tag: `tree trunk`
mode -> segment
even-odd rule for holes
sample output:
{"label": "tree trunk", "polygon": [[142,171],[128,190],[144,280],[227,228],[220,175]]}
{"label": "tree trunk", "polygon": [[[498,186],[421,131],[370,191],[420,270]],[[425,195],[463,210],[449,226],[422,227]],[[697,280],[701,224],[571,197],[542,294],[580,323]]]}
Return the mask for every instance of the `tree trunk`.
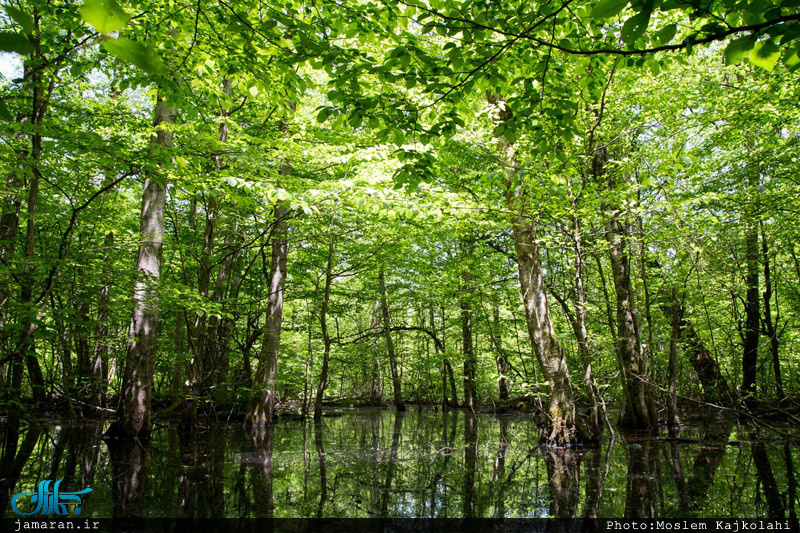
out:
{"label": "tree trunk", "polygon": [[100,407],[105,407],[105,401],[108,377],[109,329],[108,323],[110,290],[112,273],[109,261],[110,250],[113,245],[114,239],[113,233],[109,232],[106,236],[104,242],[105,251],[104,258],[104,284],[99,291],[97,313],[97,323],[95,333],[95,343],[91,366],[91,396],[93,405]]}
{"label": "tree trunk", "polygon": [[[759,278],[758,223],[756,219],[758,214],[758,207],[748,207],[745,224],[745,255],[747,272],[746,277],[745,319],[743,339],[743,352],[742,367],[743,371],[741,391],[746,400],[756,394],[756,380],[760,322],[759,297]],[[759,184],[758,176],[751,172],[749,183],[750,188],[753,193]]]}
{"label": "tree trunk", "polygon": [[325,281],[320,312],[320,321],[324,345],[324,351],[319,383],[316,396],[314,415],[315,420],[321,419],[322,414],[322,405],[328,378],[328,371],[331,347],[331,338],[328,330],[327,317],[333,273],[332,269],[334,254],[334,235],[333,231],[334,221],[334,216],[331,216],[329,228],[329,243],[325,274]]}
{"label": "tree trunk", "polygon": [[[133,294],[133,310],[130,323],[126,360],[120,406],[121,430],[126,437],[139,437],[148,438],[151,426],[151,397],[153,385],[153,375],[158,335],[158,284],[161,273],[162,242],[164,229],[164,216],[166,201],[166,184],[160,181],[161,176],[148,175],[144,182],[140,229],[141,241],[138,252],[136,281]],[[151,139],[151,153],[160,159],[172,147],[173,133],[168,129],[159,128],[156,134]],[[169,126],[175,123],[176,111],[168,107],[165,101],[159,98],[156,104],[154,126],[165,124]]]}
{"label": "tree trunk", "polygon": [[175,351],[177,358],[176,363],[172,370],[172,378],[170,386],[170,395],[173,402],[181,401],[184,397],[183,360],[185,356],[185,309],[178,309],[176,314],[175,335],[174,333],[175,347]]}
{"label": "tree trunk", "polygon": [[588,429],[590,438],[595,442],[599,442],[602,436],[602,424],[605,417],[605,412],[601,397],[593,376],[592,361],[589,345],[588,330],[586,324],[586,303],[583,274],[585,266],[585,262],[582,247],[582,234],[578,217],[573,218],[573,243],[575,254],[575,263],[576,267],[575,278],[576,299],[575,310],[575,320],[574,327],[579,351],[584,368],[584,383],[591,402],[591,410],[589,416],[589,425]]}
{"label": "tree trunk", "polygon": [[[22,150],[17,153],[20,160],[20,171],[28,175],[28,191],[26,207],[27,220],[22,265],[22,270],[19,275],[20,296],[18,337],[15,341],[9,357],[12,367],[12,381],[10,395],[19,399],[21,392],[22,364],[24,359],[32,390],[34,403],[42,403],[45,399],[45,389],[41,370],[35,351],[36,308],[33,303],[35,239],[36,229],[36,214],[40,180],[40,172],[38,167],[42,150],[42,137],[41,128],[48,105],[44,91],[47,84],[41,79],[41,69],[33,68],[29,62],[23,64],[24,79],[30,81],[31,113],[28,117],[20,117],[18,123],[27,120],[38,128],[30,137],[30,148],[28,152]],[[11,197],[11,211],[4,220],[3,232],[15,236],[19,229],[19,215],[22,208],[21,195]],[[15,171],[10,179],[10,185],[22,186],[24,181]],[[36,31],[38,35],[38,18]]]}
{"label": "tree trunk", "polygon": [[449,358],[445,358],[444,361],[445,372],[449,380],[451,392],[450,405],[452,407],[458,407],[459,404],[453,369]]}
{"label": "tree trunk", "polygon": [[497,354],[495,358],[499,377],[498,383],[499,389],[499,397],[500,401],[506,401],[509,397],[509,391],[508,380],[505,375],[508,368],[508,361],[502,348],[501,335],[501,331],[499,315],[499,308],[496,304],[493,308],[493,317],[491,338],[496,350]]}
{"label": "tree trunk", "polygon": [[[257,370],[254,379],[249,411],[245,423],[254,427],[263,427],[273,423],[275,404],[275,379],[280,342],[283,313],[283,294],[286,275],[288,247],[288,225],[286,219],[289,213],[288,208],[281,206],[275,208],[274,214],[275,226],[273,236],[267,309],[267,315],[264,322],[262,344]],[[286,164],[281,171],[285,176],[290,170]]]}
{"label": "tree trunk", "polygon": [[466,274],[462,274],[462,279],[464,283],[462,286],[462,295],[460,303],[462,334],[462,343],[464,358],[464,405],[470,412],[474,412],[477,405],[475,386],[475,378],[476,364],[472,336],[473,332],[472,327],[472,312],[470,302],[467,300],[470,290],[466,280]]}
{"label": "tree trunk", "polygon": [[[19,230],[19,216],[22,204],[20,192],[23,186],[19,169],[14,169],[8,175],[6,181],[6,193],[7,201],[3,202],[0,218],[0,265],[4,266],[0,280],[0,353],[6,354],[14,349],[9,342],[14,342],[13,335],[8,329],[9,322],[13,319],[8,304],[13,294],[14,280],[13,272],[6,265],[11,264],[14,251],[14,247]],[[0,362],[0,389],[4,399],[11,397],[19,398],[22,376],[22,365],[19,357],[10,360],[11,382],[11,390],[6,389],[4,363]],[[13,383],[17,383],[15,389]]]}
{"label": "tree trunk", "polygon": [[390,318],[385,283],[384,268],[381,262],[379,273],[379,281],[381,312],[384,337],[390,362],[391,373],[392,377],[393,391],[395,405],[398,411],[405,411],[405,406],[402,397],[401,384],[394,346],[390,329]]}
{"label": "tree trunk", "polygon": [[[648,355],[642,344],[641,334],[635,309],[635,298],[631,277],[631,263],[627,248],[630,232],[626,223],[622,220],[623,214],[611,206],[607,206],[608,218],[605,227],[605,235],[609,245],[610,258],[613,280],[616,293],[617,354],[623,376],[624,408],[620,415],[620,425],[638,429],[657,430],[658,420],[650,383]],[[609,191],[616,191],[616,183],[613,175],[606,172],[607,152],[603,146],[594,151],[592,163],[592,173],[595,178],[607,177]]]}
{"label": "tree trunk", "polygon": [[[0,262],[4,267],[0,281],[0,349],[3,353],[12,348],[8,345],[11,335],[7,328],[10,317],[8,309],[8,303],[11,297],[14,284],[14,276],[10,269],[4,265],[11,265],[14,248],[19,231],[19,217],[22,206],[22,197],[20,193],[24,186],[20,176],[22,169],[13,169],[6,178],[6,191],[4,195],[8,199],[3,202],[3,211],[0,217]],[[24,154],[17,154],[20,159],[24,158]]]}
{"label": "tree trunk", "polygon": [[[381,365],[380,352],[378,346],[380,337],[376,336],[373,345],[373,354],[372,377],[369,395],[369,404],[373,406],[377,406],[381,404],[382,398],[382,384]],[[381,312],[382,308],[380,298],[377,298],[373,307],[373,313],[371,327],[375,332],[381,326]]]}
{"label": "tree trunk", "polygon": [[677,378],[677,359],[678,343],[680,339],[680,326],[683,312],[683,308],[678,299],[677,287],[672,286],[672,312],[669,360],[669,384],[667,401],[668,413],[668,424],[671,428],[675,428],[680,425],[680,421],[677,408],[676,390]]}
{"label": "tree trunk", "polygon": [[[519,164],[512,146],[502,135],[497,140],[498,149],[505,167],[504,185],[507,205],[510,215],[518,264],[522,300],[525,308],[527,329],[537,358],[543,371],[544,379],[550,383],[545,427],[540,439],[544,442],[554,445],[566,445],[576,443],[583,439],[577,416],[571,379],[564,352],[556,337],[549,311],[537,237],[538,228],[535,218],[526,216],[531,208],[526,197],[524,184],[520,183]],[[512,118],[511,111],[499,97],[489,94],[489,103],[493,105],[497,114],[496,122],[503,123]]]}
{"label": "tree trunk", "polygon": [[773,322],[771,308],[771,301],[773,293],[773,286],[771,275],[769,251],[763,223],[761,223],[762,254],[763,258],[764,280],[765,289],[763,294],[764,306],[764,323],[765,333],[768,337],[770,341],[770,351],[776,384],[776,391],[778,400],[781,401],[785,398],[779,355],[779,350],[780,342],[777,329],[778,328],[779,316],[777,316]]}
{"label": "tree trunk", "polygon": [[[34,402],[39,404],[45,400],[44,383],[40,366],[36,354],[35,340],[36,318],[37,310],[33,303],[35,239],[36,229],[36,213],[40,180],[37,166],[41,153],[41,134],[32,135],[30,161],[32,172],[29,178],[29,187],[27,201],[27,218],[23,268],[20,278],[21,289],[20,294],[21,321],[20,336],[15,352],[11,357],[12,361],[18,361],[24,357],[32,389]],[[34,94],[39,92],[35,89]]]}
{"label": "tree trunk", "polygon": [[303,398],[302,411],[301,413],[304,420],[307,415],[310,402],[309,395],[309,386],[313,354],[312,333],[313,316],[310,304],[306,301],[308,311],[307,324],[307,348],[305,365]]}
{"label": "tree trunk", "polygon": [[[80,323],[75,326],[73,335],[74,339],[77,366],[78,394],[81,399],[90,398],[91,368],[91,363],[89,346],[90,300],[89,291],[85,289],[77,291],[78,302],[75,305]],[[87,287],[86,278],[83,269],[79,267],[76,277],[82,287]]]}
{"label": "tree trunk", "polygon": [[[229,379],[230,365],[229,344],[231,332],[235,327],[235,321],[233,317],[226,316],[222,318],[211,317],[209,324],[209,343],[213,346],[209,349],[217,369],[215,377],[215,403],[218,408],[227,406],[230,388]],[[227,256],[223,261],[218,270],[214,297],[215,301],[221,304],[225,301],[226,292],[230,302],[236,302],[243,278],[240,268],[241,262],[241,255]],[[226,238],[226,247],[230,248],[234,245],[237,225],[233,224]],[[223,310],[228,310],[228,306],[223,304]],[[228,282],[230,277],[230,287]]]}
{"label": "tree trunk", "polygon": [[[228,338],[230,326],[230,321],[215,314],[209,317],[207,326],[205,351],[213,366],[212,384],[214,388],[213,398],[216,409],[224,408],[228,402],[229,382],[229,366]],[[227,306],[223,304],[228,286],[228,281],[233,261],[233,257],[229,255],[222,260],[217,273],[214,288],[213,301],[220,306],[222,310],[227,310]],[[224,242],[228,249],[234,245],[235,224],[229,231]]]}

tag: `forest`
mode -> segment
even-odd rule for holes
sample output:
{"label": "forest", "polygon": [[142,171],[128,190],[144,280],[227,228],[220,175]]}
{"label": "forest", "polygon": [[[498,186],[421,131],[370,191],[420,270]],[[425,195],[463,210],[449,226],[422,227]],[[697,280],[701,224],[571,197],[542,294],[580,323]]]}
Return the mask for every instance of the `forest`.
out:
{"label": "forest", "polygon": [[[463,426],[464,458],[456,469],[465,490],[449,513],[467,517],[497,513],[498,461],[475,473],[482,437],[494,441],[484,453],[505,459],[509,444],[540,450],[547,495],[542,516],[575,516],[579,485],[588,483],[579,508],[591,515],[664,516],[654,492],[644,504],[635,477],[620,480],[628,502],[600,508],[596,473],[614,462],[613,442],[627,443],[619,462],[644,472],[665,461],[682,515],[793,517],[798,500],[793,461],[800,439],[800,1],[796,0],[171,0],[4,0],[0,20],[0,426],[3,437],[2,501],[38,479],[28,458],[50,463],[56,475],[66,443],[76,464],[105,439],[113,462],[113,514],[145,515],[132,470],[146,468],[148,448],[225,445],[227,431],[243,431],[240,481],[225,475],[227,451],[195,453],[192,465],[230,481],[219,493],[218,513],[238,515],[225,497],[240,482],[269,493],[269,508],[245,510],[254,515],[355,516],[359,512],[330,507],[323,444],[371,441],[388,456],[378,460],[370,516],[426,515],[449,505],[435,487],[453,466],[445,460],[426,497],[403,505],[392,500],[401,458],[455,447],[448,430]],[[298,427],[307,478],[306,420],[319,458],[319,502],[282,511],[272,488],[281,428]],[[717,469],[758,475],[728,508],[709,508],[679,471],[690,466],[670,445],[724,441],[699,451],[707,489]],[[746,466],[722,458],[727,447],[748,443]],[[522,499],[507,504],[512,516],[526,516],[538,503]],[[75,425],[92,428],[90,440],[77,445]],[[206,512],[199,503],[181,515]]]}

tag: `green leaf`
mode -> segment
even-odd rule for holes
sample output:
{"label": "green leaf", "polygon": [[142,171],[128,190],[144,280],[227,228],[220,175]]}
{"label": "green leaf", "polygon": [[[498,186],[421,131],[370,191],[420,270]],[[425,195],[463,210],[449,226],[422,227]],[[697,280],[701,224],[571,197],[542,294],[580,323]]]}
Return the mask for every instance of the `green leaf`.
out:
{"label": "green leaf", "polygon": [[602,0],[591,10],[591,16],[594,18],[607,18],[615,16],[623,10],[628,4],[628,0]]}
{"label": "green leaf", "polygon": [[633,44],[637,39],[643,35],[649,23],[650,16],[650,12],[644,11],[629,18],[623,25],[621,32],[622,40],[627,44]]}
{"label": "green leaf", "polygon": [[726,65],[732,65],[737,63],[748,56],[749,52],[753,48],[754,42],[749,36],[736,39],[730,42],[727,46],[724,52],[725,62]]}
{"label": "green leaf", "polygon": [[99,32],[105,34],[120,30],[125,27],[130,17],[115,0],[85,0],[80,12],[83,19],[94,27]]}
{"label": "green leaf", "polygon": [[33,51],[34,47],[28,39],[24,35],[12,32],[0,32],[0,50],[4,51],[15,52],[21,55],[25,55]]}
{"label": "green leaf", "polygon": [[0,100],[0,119],[7,121],[11,121],[13,118],[11,113],[7,107],[5,101],[1,99]]}
{"label": "green leaf", "polygon": [[787,67],[791,69],[795,69],[800,63],[800,43],[797,43],[786,50],[784,54],[783,62]]}
{"label": "green leaf", "polygon": [[517,134],[516,129],[512,125],[508,124],[504,130],[503,135],[508,143],[512,144],[515,142]]}
{"label": "green leaf", "polygon": [[316,118],[317,122],[320,123],[324,123],[327,119],[329,115],[329,110],[326,106],[319,111],[319,112]]}
{"label": "green leaf", "polygon": [[151,74],[158,74],[162,73],[164,69],[164,65],[159,55],[153,50],[137,42],[124,38],[105,40],[102,45],[109,53],[124,61],[132,64]]}
{"label": "green leaf", "polygon": [[676,24],[671,24],[666,26],[659,31],[657,35],[659,44],[664,45],[669,43],[673,38],[676,34],[677,30]]}
{"label": "green leaf", "polygon": [[750,53],[749,58],[753,64],[770,71],[773,69],[780,56],[780,50],[776,44],[770,40],[756,43]]}
{"label": "green leaf", "polygon": [[9,16],[22,27],[27,34],[32,34],[34,30],[34,21],[31,16],[12,6],[5,6],[4,9]]}

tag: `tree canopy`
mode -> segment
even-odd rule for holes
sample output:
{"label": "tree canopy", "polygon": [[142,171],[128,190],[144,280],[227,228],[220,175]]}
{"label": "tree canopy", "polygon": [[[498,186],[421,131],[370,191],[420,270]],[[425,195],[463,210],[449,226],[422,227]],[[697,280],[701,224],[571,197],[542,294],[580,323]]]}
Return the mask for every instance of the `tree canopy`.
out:
{"label": "tree canopy", "polygon": [[367,404],[437,403],[468,408],[533,409],[542,414],[542,439],[557,445],[595,439],[612,424],[653,430],[679,421],[679,404],[692,401],[750,407],[797,398],[800,286],[798,211],[800,3],[787,1],[575,0],[554,1],[382,0],[243,2],[11,0],[0,15],[2,218],[0,222],[0,382],[4,402],[18,417],[29,404],[118,412],[122,434],[145,436],[155,417],[180,416],[184,428],[194,427],[199,417],[231,412],[254,425],[270,425],[279,408],[320,414],[325,401]]}

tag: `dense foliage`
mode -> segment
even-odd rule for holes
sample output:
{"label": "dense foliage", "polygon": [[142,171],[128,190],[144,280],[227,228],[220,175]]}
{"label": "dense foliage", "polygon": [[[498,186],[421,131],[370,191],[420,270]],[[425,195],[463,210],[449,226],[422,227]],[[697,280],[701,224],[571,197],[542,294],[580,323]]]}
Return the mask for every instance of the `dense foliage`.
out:
{"label": "dense foliage", "polygon": [[422,1],[152,2],[12,0],[0,15],[2,219],[0,223],[0,334],[3,405],[13,414],[53,401],[73,410],[118,409],[123,433],[148,433],[154,416],[178,415],[187,429],[202,416],[242,416],[255,425],[271,424],[275,402],[318,417],[326,399],[365,404],[441,403],[450,406],[542,409],[545,439],[558,443],[597,437],[609,420],[607,405],[619,406],[622,425],[653,429],[661,422],[676,423],[689,399],[730,406],[797,399],[800,367],[800,276],[797,175],[800,134],[800,12],[796,1],[548,0],[533,2]]}

